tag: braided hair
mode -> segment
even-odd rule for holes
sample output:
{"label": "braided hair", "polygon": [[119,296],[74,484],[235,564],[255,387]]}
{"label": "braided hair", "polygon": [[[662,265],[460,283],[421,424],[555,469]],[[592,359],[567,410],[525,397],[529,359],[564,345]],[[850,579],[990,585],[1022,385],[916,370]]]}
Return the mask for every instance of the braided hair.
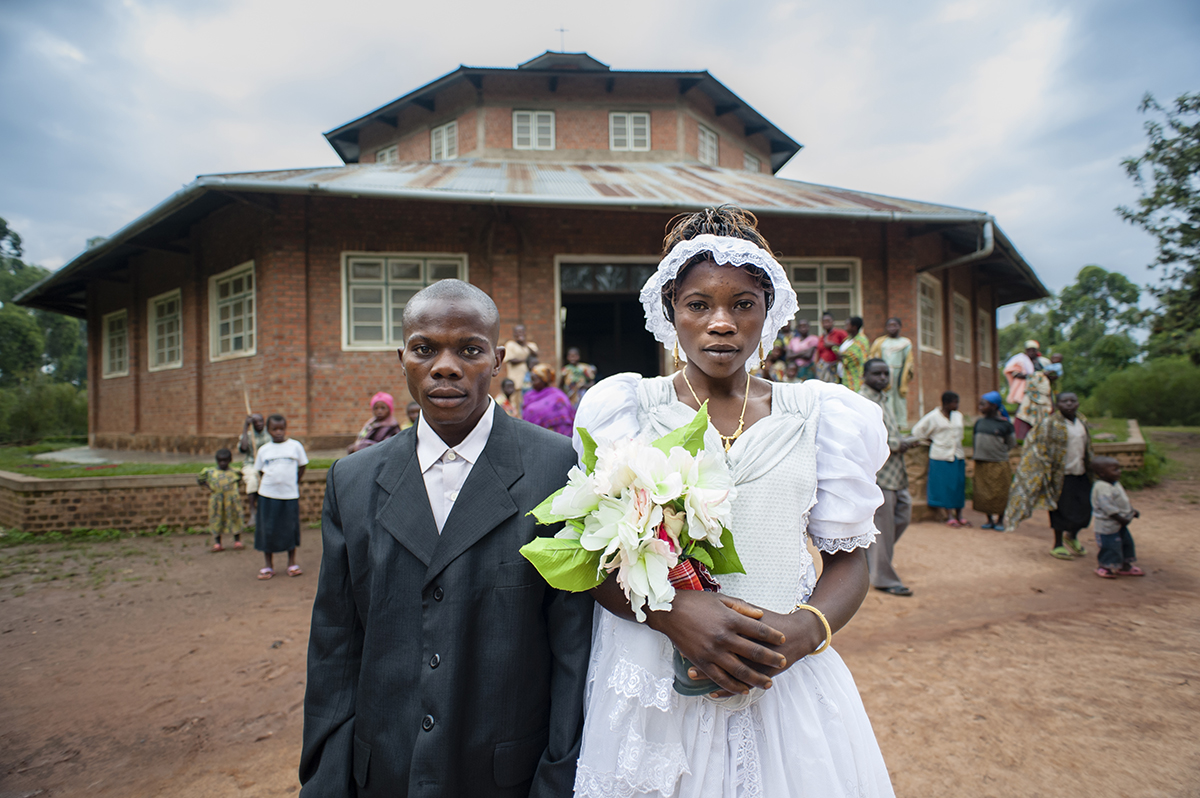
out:
{"label": "braided hair", "polygon": [[[662,256],[666,257],[677,244],[704,234],[743,239],[751,242],[769,253],[772,249],[757,228],[757,218],[752,212],[727,204],[689,214],[680,214],[668,221],[668,230],[664,238]],[[696,264],[712,260],[712,253],[700,252],[680,267],[674,279],[664,285],[662,289],[662,304],[667,318],[674,324],[674,301],[687,271]],[[770,309],[774,301],[774,287],[768,273],[753,264],[740,265],[748,275],[755,279],[765,296],[766,308]]]}

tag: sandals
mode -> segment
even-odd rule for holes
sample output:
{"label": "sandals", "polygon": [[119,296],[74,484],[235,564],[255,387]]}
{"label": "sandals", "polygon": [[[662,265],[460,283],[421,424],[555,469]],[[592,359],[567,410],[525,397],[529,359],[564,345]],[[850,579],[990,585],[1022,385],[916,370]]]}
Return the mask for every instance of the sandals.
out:
{"label": "sandals", "polygon": [[219,543],[215,543],[211,548],[211,552],[215,553],[225,551],[224,547]]}
{"label": "sandals", "polygon": [[1095,569],[1096,575],[1102,578],[1114,579],[1117,578],[1117,572],[1104,567],[1099,567]]}
{"label": "sandals", "polygon": [[963,524],[954,518],[950,518],[945,521],[945,525],[953,529],[959,528]]}
{"label": "sandals", "polygon": [[900,596],[912,596],[913,592],[911,589],[903,585],[895,585],[897,586],[879,587],[874,588],[891,595]]}
{"label": "sandals", "polygon": [[1065,546],[1061,546],[1050,549],[1050,555],[1061,560],[1073,560],[1074,558],[1071,552]]}
{"label": "sandals", "polygon": [[1065,547],[1069,549],[1074,554],[1078,556],[1086,555],[1087,552],[1085,547],[1075,538],[1064,538]]}
{"label": "sandals", "polygon": [[1115,571],[1116,576],[1133,576],[1138,577],[1145,576],[1145,572],[1136,565],[1132,564],[1128,564],[1128,566]]}
{"label": "sandals", "polygon": [[240,550],[244,549],[244,544],[240,541],[235,541],[232,547],[236,550]]}
{"label": "sandals", "polygon": [[263,567],[258,573],[257,578],[260,580],[268,580],[272,578],[275,574],[274,569]]}
{"label": "sandals", "polygon": [[287,573],[289,577],[296,577],[302,575],[303,573],[302,569],[297,565],[292,565],[287,567]]}

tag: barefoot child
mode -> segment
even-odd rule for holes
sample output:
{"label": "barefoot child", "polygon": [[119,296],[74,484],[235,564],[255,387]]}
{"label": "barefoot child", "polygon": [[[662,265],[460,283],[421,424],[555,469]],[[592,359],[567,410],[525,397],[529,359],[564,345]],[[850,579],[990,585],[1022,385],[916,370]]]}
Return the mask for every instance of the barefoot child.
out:
{"label": "barefoot child", "polygon": [[303,475],[308,461],[303,445],[287,436],[287,421],[282,415],[273,414],[266,420],[266,428],[272,440],[259,448],[254,467],[261,475],[258,493],[255,538],[255,548],[264,553],[265,567],[257,574],[260,581],[274,577],[273,553],[288,552],[288,576],[300,576],[302,571],[295,561],[295,550],[300,541],[299,512],[299,482]]}
{"label": "barefoot child", "polygon": [[1131,506],[1128,496],[1120,482],[1121,466],[1114,457],[1096,457],[1092,462],[1092,468],[1098,478],[1092,488],[1093,521],[1096,540],[1099,547],[1097,575],[1103,578],[1114,578],[1118,576],[1144,576],[1144,571],[1137,566],[1134,542],[1127,525],[1141,514]]}
{"label": "barefoot child", "polygon": [[211,551],[216,552],[223,552],[222,533],[232,534],[234,541],[233,547],[240,550],[244,548],[240,538],[243,529],[242,516],[242,505],[238,491],[238,485],[242,478],[241,473],[230,468],[232,455],[229,449],[221,448],[215,454],[216,468],[206,467],[197,478],[198,483],[209,488],[211,492],[209,503],[209,526],[214,541]]}
{"label": "barefoot child", "polygon": [[944,508],[946,515],[946,525],[954,528],[972,525],[962,519],[961,513],[965,502],[965,451],[963,447],[964,422],[963,415],[958,410],[960,398],[956,392],[947,391],[942,394],[942,405],[926,414],[911,430],[912,437],[930,442],[927,488],[927,506]]}

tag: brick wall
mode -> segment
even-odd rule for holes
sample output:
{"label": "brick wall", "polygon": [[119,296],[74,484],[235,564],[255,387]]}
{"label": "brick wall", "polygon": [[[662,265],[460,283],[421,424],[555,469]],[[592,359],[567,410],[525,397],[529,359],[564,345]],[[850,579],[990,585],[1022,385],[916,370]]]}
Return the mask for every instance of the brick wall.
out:
{"label": "brick wall", "polygon": [[[160,526],[207,528],[209,490],[198,485],[193,475],[166,475],[61,479],[37,479],[0,470],[0,526],[36,533],[81,529],[153,530]],[[306,472],[301,484],[300,512],[302,522],[319,521],[324,497],[326,470]]]}

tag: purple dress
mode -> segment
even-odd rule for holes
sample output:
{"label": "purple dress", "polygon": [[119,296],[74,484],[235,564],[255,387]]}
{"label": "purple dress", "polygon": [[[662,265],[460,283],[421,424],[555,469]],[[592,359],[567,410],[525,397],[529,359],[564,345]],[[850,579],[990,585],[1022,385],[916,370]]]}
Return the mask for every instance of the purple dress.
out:
{"label": "purple dress", "polygon": [[525,395],[522,413],[524,420],[569,437],[572,435],[575,410],[565,392],[555,386],[547,386],[540,390],[532,390]]}

